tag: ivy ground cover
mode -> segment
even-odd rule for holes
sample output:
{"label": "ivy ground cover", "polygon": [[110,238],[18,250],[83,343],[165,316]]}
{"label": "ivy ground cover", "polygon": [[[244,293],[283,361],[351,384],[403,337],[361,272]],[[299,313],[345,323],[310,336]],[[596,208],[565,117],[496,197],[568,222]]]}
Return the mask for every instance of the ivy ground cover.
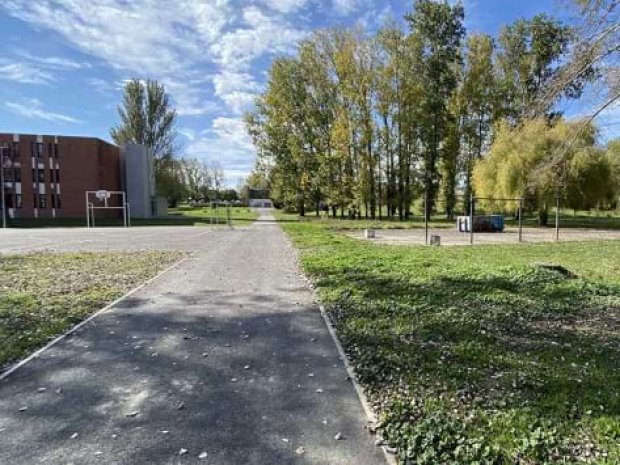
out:
{"label": "ivy ground cover", "polygon": [[381,420],[380,433],[391,446],[397,448],[401,464],[491,464],[620,463],[620,242],[607,242],[437,248],[409,246],[380,246],[342,236],[324,224],[284,222],[283,226],[299,250],[303,269],[314,281],[357,374]]}

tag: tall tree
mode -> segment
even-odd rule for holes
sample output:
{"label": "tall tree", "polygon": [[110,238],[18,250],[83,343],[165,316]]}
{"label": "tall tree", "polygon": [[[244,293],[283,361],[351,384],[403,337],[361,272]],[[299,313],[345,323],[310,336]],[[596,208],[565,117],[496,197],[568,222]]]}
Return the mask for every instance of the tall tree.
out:
{"label": "tall tree", "polygon": [[571,28],[545,14],[540,14],[531,19],[521,19],[503,28],[499,36],[500,49],[498,57],[501,90],[504,96],[504,107],[499,110],[500,116],[509,118],[514,122],[543,115],[550,117],[558,116],[552,107],[561,96],[575,98],[581,95],[586,76],[572,81],[551,99],[545,99],[543,106],[540,98],[552,84],[561,71],[561,61],[569,49],[573,35]]}
{"label": "tall tree", "polygon": [[144,145],[150,149],[155,159],[160,160],[172,158],[175,148],[176,128],[176,112],[172,107],[165,89],[164,85],[152,80],[142,81],[138,79],[133,79],[125,84],[122,105],[117,108],[120,119],[120,124],[109,131],[115,143],[120,144],[131,142]]}
{"label": "tall tree", "polygon": [[451,5],[447,1],[437,2],[430,0],[416,0],[413,13],[406,16],[413,34],[418,36],[422,42],[423,50],[422,66],[421,70],[424,88],[424,96],[419,103],[422,116],[420,136],[423,151],[424,187],[430,207],[427,211],[429,215],[433,207],[439,181],[437,166],[441,153],[441,146],[447,135],[452,116],[447,104],[457,87],[457,69],[461,60],[460,49],[465,30],[463,26],[464,10],[461,4]]}
{"label": "tall tree", "polygon": [[471,179],[474,163],[486,153],[490,142],[495,110],[498,102],[501,98],[496,88],[497,82],[493,60],[494,52],[493,39],[487,35],[473,35],[468,38],[466,60],[462,86],[459,99],[460,105],[459,112],[462,119],[462,126],[461,131],[463,144],[460,163],[464,181],[464,195],[467,203],[473,192]]}
{"label": "tall tree", "polygon": [[176,130],[175,131],[176,112],[171,105],[163,84],[150,80],[144,82],[138,79],[133,79],[125,84],[122,105],[117,108],[120,119],[120,124],[109,131],[114,142],[119,145],[129,142],[143,145],[150,149],[154,159],[155,181],[158,194],[166,196],[173,205],[182,196],[182,192],[175,192],[178,185],[177,167],[174,161]]}

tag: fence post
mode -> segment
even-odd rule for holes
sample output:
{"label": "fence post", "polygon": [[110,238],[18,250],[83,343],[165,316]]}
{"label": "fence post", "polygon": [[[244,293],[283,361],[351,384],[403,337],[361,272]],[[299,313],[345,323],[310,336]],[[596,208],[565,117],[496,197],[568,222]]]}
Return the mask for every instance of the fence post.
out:
{"label": "fence post", "polygon": [[519,230],[518,233],[519,243],[523,242],[522,241],[522,224],[523,204],[523,198],[519,198],[518,220],[518,226]]}
{"label": "fence post", "polygon": [[86,192],[85,195],[86,216],[86,223],[87,229],[90,229],[90,217],[89,219],[90,212],[88,198],[88,192]]}
{"label": "fence post", "polygon": [[473,245],[474,241],[474,198],[473,194],[471,195],[470,196],[470,219],[469,217],[470,223],[470,245]]}
{"label": "fence post", "polygon": [[559,241],[560,218],[559,216],[560,206],[560,194],[558,191],[556,198],[556,212],[555,233],[555,237],[556,241]]}
{"label": "fence post", "polygon": [[424,203],[424,210],[425,232],[425,245],[428,245],[429,235],[428,206],[428,192],[425,192]]}

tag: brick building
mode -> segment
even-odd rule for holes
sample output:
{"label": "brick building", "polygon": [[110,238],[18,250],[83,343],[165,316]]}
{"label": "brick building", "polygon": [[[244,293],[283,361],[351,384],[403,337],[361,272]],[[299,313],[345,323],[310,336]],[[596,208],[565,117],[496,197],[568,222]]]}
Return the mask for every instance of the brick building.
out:
{"label": "brick building", "polygon": [[[131,146],[132,150],[126,151],[124,147],[118,147],[96,138],[13,134],[0,134],[0,153],[4,154],[3,174],[6,211],[9,218],[85,218],[85,192],[98,190],[119,191],[127,191],[127,181],[137,177],[131,173],[126,172],[127,151],[133,158],[143,155],[150,163],[150,158],[141,146]],[[149,172],[148,180],[141,189],[148,189],[147,195],[154,195],[154,183]],[[148,217],[152,215],[136,211],[136,217]]]}

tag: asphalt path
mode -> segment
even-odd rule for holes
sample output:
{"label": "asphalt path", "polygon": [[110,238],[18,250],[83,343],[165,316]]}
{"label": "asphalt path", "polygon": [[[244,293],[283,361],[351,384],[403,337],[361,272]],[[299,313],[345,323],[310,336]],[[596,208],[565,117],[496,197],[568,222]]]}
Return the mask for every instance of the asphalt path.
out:
{"label": "asphalt path", "polygon": [[12,252],[43,250],[105,250],[119,248],[155,247],[193,250],[190,258],[32,360],[0,382],[0,463],[13,465],[54,464],[215,464],[219,465],[284,464],[376,465],[386,461],[367,431],[365,415],[312,296],[299,275],[285,236],[265,211],[261,220],[245,230],[213,231],[189,228],[180,234],[169,228],[164,240],[156,229],[140,228],[141,239],[99,239],[83,235],[51,237],[46,244],[14,240]]}

